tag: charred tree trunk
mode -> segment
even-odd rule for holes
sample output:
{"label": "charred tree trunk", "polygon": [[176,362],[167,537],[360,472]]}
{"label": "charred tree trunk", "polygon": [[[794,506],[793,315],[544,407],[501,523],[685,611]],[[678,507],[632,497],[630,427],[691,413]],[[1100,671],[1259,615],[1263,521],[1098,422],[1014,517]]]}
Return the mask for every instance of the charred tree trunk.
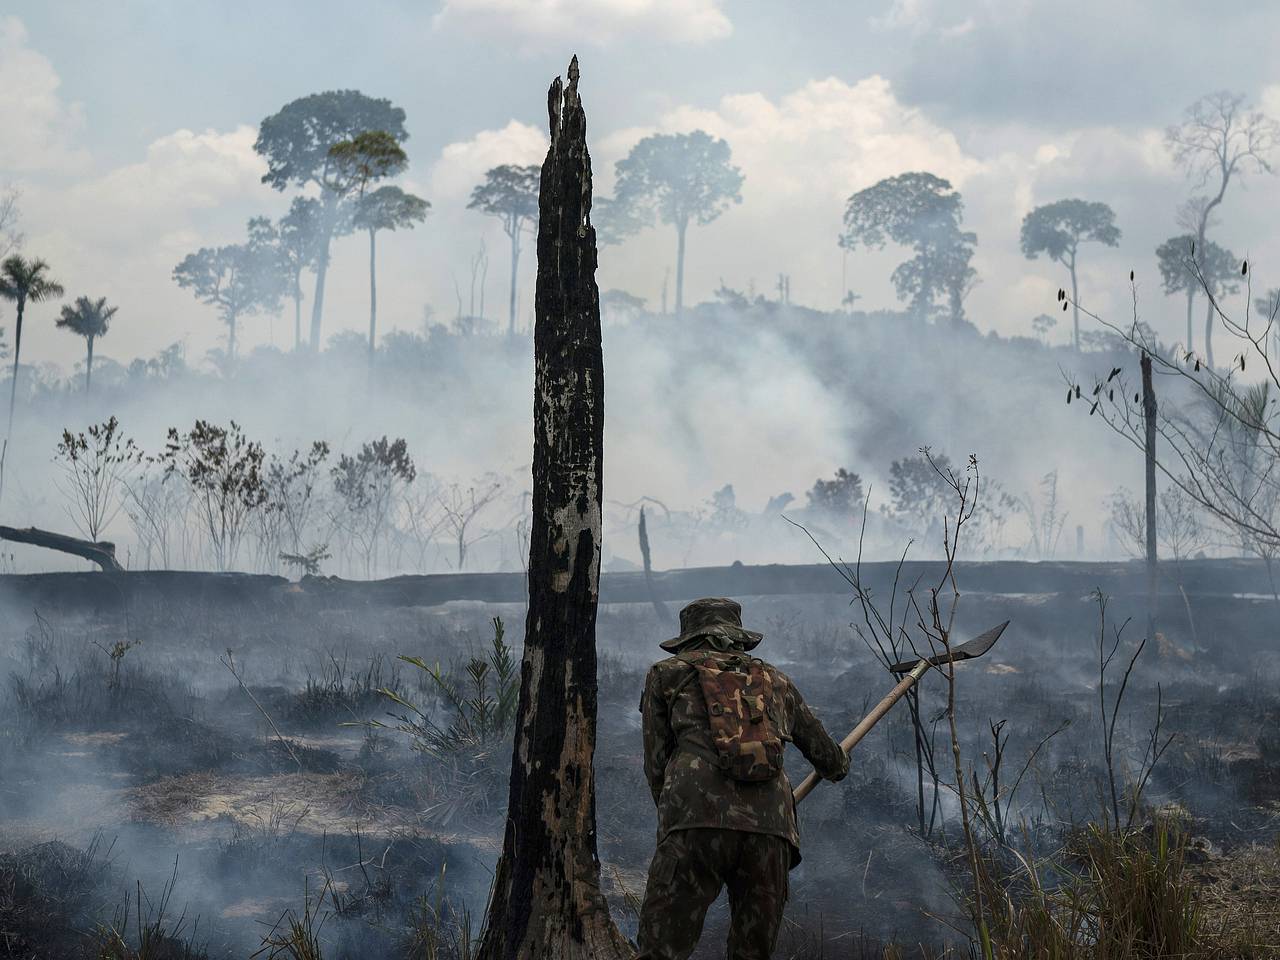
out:
{"label": "charred tree trunk", "polygon": [[1186,325],[1187,335],[1186,348],[1187,352],[1193,351],[1193,311],[1194,289],[1188,285],[1186,300]]}
{"label": "charred tree trunk", "polygon": [[593,768],[597,705],[595,630],[601,549],[603,378],[595,233],[590,221],[591,171],[575,56],[569,67],[567,88],[557,77],[549,92],[551,145],[541,173],[537,251],[533,483],[527,619],[504,845],[496,873],[479,960],[556,960],[628,958],[633,951],[613,923],[599,883]]}
{"label": "charred tree trunk", "polygon": [[665,625],[670,621],[671,616],[665,604],[659,599],[653,582],[652,573],[650,545],[647,530],[645,510],[643,505],[640,510],[638,528],[639,542],[646,585],[650,598],[651,604],[661,623]]}
{"label": "charred tree trunk", "polygon": [[113,543],[102,541],[97,542],[84,540],[35,528],[17,529],[0,525],[0,540],[4,540],[47,548],[74,555],[95,563],[105,572],[119,572],[123,569],[115,558],[115,547]]}
{"label": "charred tree trunk", "polygon": [[1156,606],[1158,570],[1156,512],[1156,454],[1157,406],[1153,383],[1152,362],[1150,355],[1144,352],[1141,358],[1142,397],[1145,434],[1144,450],[1145,458],[1145,527],[1147,570],[1147,637],[1154,637],[1154,613]]}

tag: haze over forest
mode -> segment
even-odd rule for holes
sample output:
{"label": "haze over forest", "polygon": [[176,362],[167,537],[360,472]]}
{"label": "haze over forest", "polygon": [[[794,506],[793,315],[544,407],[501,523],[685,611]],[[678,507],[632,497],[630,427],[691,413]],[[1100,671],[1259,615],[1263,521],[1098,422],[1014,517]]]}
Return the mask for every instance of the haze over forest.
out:
{"label": "haze over forest", "polygon": [[[5,522],[68,526],[50,462],[59,434],[118,415],[122,430],[154,456],[169,428],[232,419],[279,457],[323,439],[338,457],[384,435],[405,438],[425,500],[497,487],[472,564],[518,569],[524,487],[534,244],[525,219],[514,290],[508,222],[479,210],[474,193],[494,168],[533,169],[546,152],[540,88],[574,48],[591,76],[590,113],[611,412],[608,472],[623,565],[639,560],[628,528],[643,496],[694,519],[655,533],[659,565],[814,557],[800,533],[750,520],[815,505],[814,482],[856,472],[877,516],[912,511],[888,496],[894,468],[926,445],[961,463],[974,452],[1007,497],[1005,531],[983,556],[1127,556],[1131,546],[1113,528],[1116,490],[1137,488],[1141,461],[1108,431],[1061,408],[1063,384],[1105,373],[1122,344],[1086,315],[1079,345],[1054,293],[1071,282],[1061,251],[1028,242],[1024,221],[1033,210],[1075,198],[1103,213],[1080,245],[1075,280],[1081,305],[1125,326],[1133,311],[1167,347],[1186,343],[1186,287],[1169,281],[1171,240],[1196,232],[1197,204],[1216,192],[1168,137],[1194,104],[1233,103],[1241,119],[1280,117],[1280,75],[1263,48],[1280,14],[1266,4],[1238,6],[1227,21],[1193,5],[1111,5],[983,4],[963,11],[923,0],[783,5],[711,0],[519,4],[495,0],[447,0],[418,9],[379,3],[352,18],[325,4],[231,5],[179,12],[157,4],[22,4],[0,20],[0,186],[10,203],[5,246],[47,261],[66,299],[29,305],[21,356],[32,412],[17,419]],[[334,229],[319,319],[315,260],[301,270],[297,300],[281,291],[245,309],[232,326],[201,293],[190,254],[279,241],[254,237],[251,218],[270,234],[321,187],[273,173],[264,122],[303,97],[347,89],[384,105],[406,159],[366,181],[411,206],[387,212],[376,237],[378,370],[365,374],[370,320],[370,233],[356,221]],[[1222,280],[1223,304],[1238,307],[1280,285],[1269,143],[1239,169],[1204,223],[1227,264],[1248,257],[1257,283]],[[708,146],[707,163],[728,174],[720,198],[692,214],[683,258],[664,210],[626,203],[646,143]],[[949,238],[927,264],[928,239],[863,219],[886,180],[942,199]],[[82,295],[117,310],[94,346],[94,399],[82,397],[86,340],[54,327],[60,309]],[[930,530],[901,523],[872,531],[872,552],[887,556]],[[320,358],[293,356],[318,319]],[[16,568],[42,568],[58,559],[19,548]],[[1233,553],[1231,537],[1204,536],[1195,548]],[[1204,297],[1196,301],[1193,348],[1202,350]],[[824,531],[840,549],[854,544],[847,524]],[[383,561],[378,573],[413,571],[402,544],[399,562]],[[123,544],[132,538],[124,512],[108,532]],[[429,569],[454,569],[463,560],[438,551]],[[12,362],[12,311],[0,313]]]}

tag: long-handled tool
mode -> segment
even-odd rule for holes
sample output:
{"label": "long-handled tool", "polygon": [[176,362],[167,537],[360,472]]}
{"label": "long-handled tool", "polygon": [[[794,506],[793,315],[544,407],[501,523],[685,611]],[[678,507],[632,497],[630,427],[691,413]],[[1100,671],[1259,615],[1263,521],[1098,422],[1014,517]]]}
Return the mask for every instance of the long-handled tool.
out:
{"label": "long-handled tool", "polygon": [[[983,655],[994,645],[1010,622],[1006,621],[965,643],[952,648],[950,652],[926,659],[902,661],[893,665],[890,669],[894,674],[905,674],[896,685],[876,706],[839,744],[847,756],[852,750],[929,669],[947,663],[973,659]],[[810,793],[820,780],[816,772],[811,772],[793,792],[794,802],[798,803]]]}

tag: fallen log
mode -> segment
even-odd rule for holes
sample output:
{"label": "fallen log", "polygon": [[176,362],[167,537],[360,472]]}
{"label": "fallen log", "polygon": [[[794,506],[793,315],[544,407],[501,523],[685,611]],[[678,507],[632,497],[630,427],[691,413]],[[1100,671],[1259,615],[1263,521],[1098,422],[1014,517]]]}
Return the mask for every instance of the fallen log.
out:
{"label": "fallen log", "polygon": [[54,550],[74,555],[95,563],[105,572],[120,572],[124,570],[115,558],[115,544],[104,541],[88,541],[32,527],[24,529],[0,526],[0,540],[22,543]]}

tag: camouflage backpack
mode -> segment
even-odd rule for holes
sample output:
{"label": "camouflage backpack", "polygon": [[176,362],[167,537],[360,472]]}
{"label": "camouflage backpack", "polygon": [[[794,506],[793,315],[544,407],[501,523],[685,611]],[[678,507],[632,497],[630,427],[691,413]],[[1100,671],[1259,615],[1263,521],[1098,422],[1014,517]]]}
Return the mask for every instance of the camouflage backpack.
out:
{"label": "camouflage backpack", "polygon": [[679,656],[694,668],[707,706],[715,762],[723,773],[735,780],[753,782],[774,779],[782,770],[784,745],[771,714],[775,710],[772,677],[761,660],[747,657],[716,658],[705,651],[692,651]]}

